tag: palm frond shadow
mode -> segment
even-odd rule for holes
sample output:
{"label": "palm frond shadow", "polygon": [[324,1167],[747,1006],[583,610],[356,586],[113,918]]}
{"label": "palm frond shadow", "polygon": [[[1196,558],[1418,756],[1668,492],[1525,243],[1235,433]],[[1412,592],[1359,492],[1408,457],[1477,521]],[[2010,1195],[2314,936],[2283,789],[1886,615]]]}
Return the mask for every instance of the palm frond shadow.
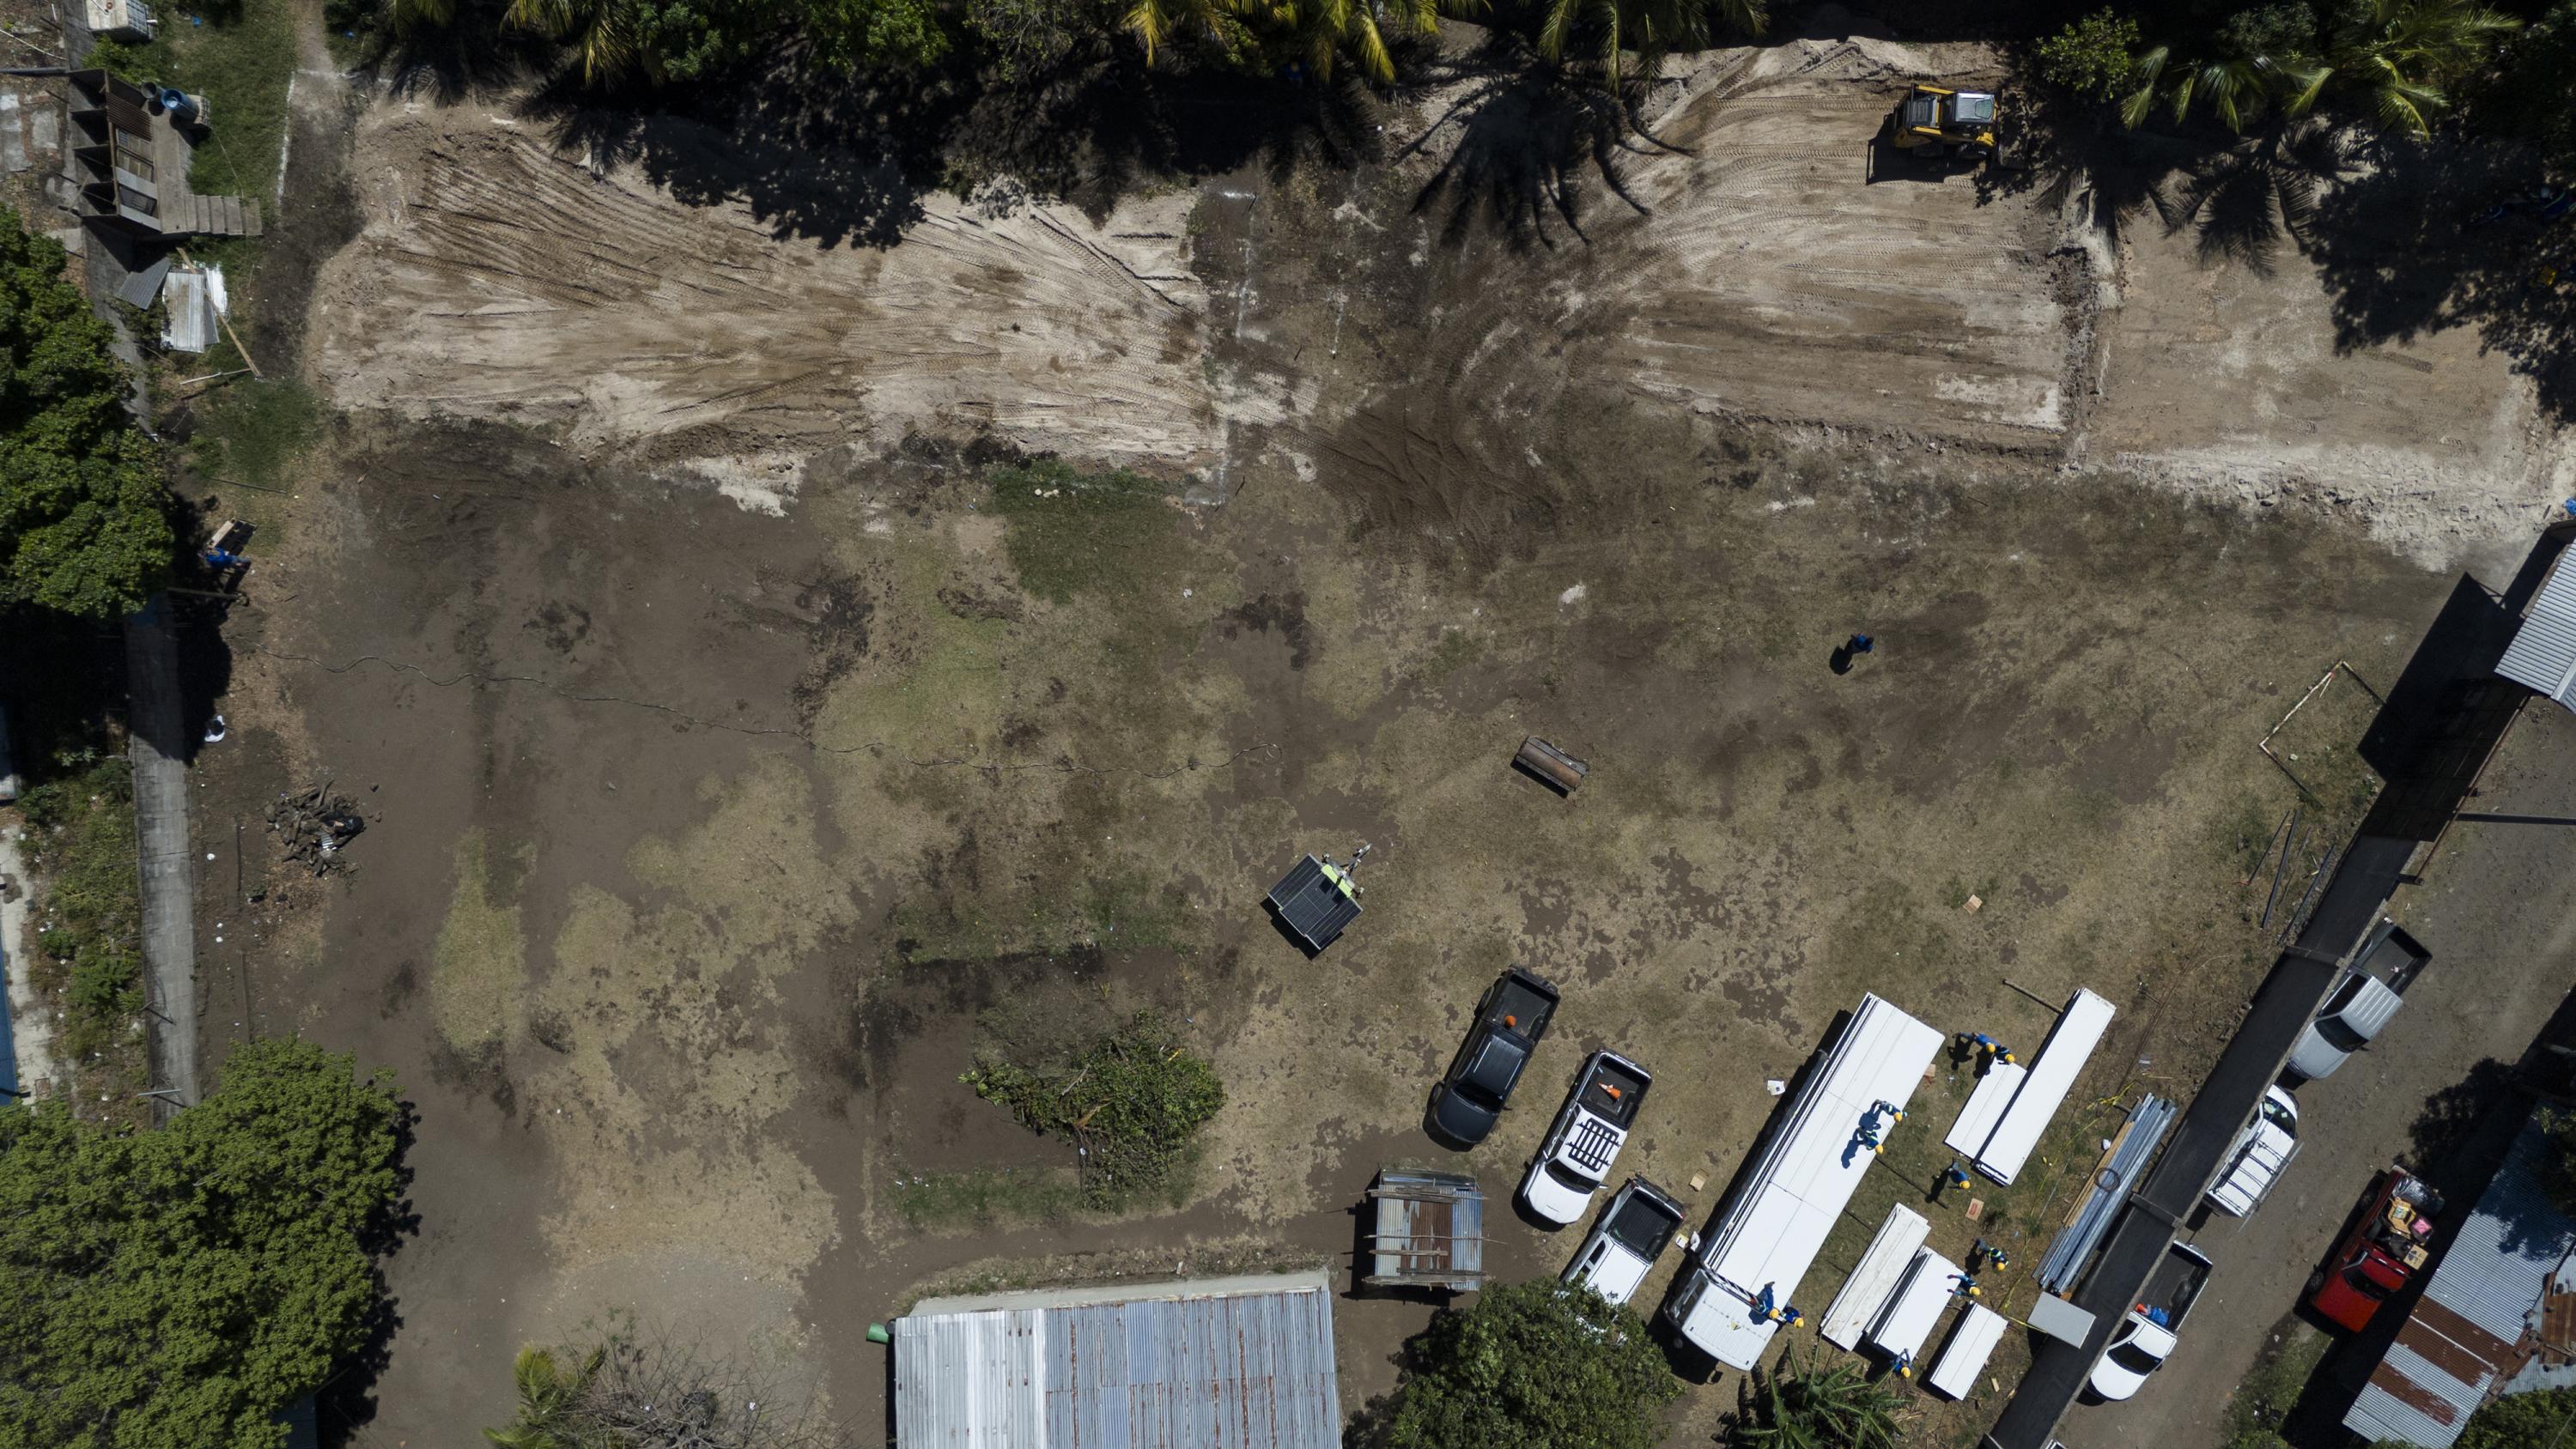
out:
{"label": "palm frond shadow", "polygon": [[1550,218],[1578,241],[1590,243],[1584,220],[1594,183],[1640,216],[1651,209],[1630,190],[1623,168],[1627,158],[1652,151],[1685,152],[1643,130],[1635,111],[1633,87],[1615,93],[1581,70],[1542,60],[1510,37],[1496,36],[1451,73],[1475,77],[1463,95],[1402,152],[1427,153],[1454,133],[1446,158],[1415,195],[1414,213],[1442,211],[1441,239],[1452,246],[1464,241],[1480,219],[1491,224],[1514,249],[1557,246]]}
{"label": "palm frond shadow", "polygon": [[2285,238],[2303,242],[2314,232],[2321,187],[2343,180],[2352,169],[2332,131],[2323,125],[2294,123],[2274,128],[2201,158],[2185,169],[2171,187],[2155,187],[2150,200],[2169,235],[2196,228],[2196,251],[2204,266],[2232,261],[2268,278],[2273,273],[2276,254]]}

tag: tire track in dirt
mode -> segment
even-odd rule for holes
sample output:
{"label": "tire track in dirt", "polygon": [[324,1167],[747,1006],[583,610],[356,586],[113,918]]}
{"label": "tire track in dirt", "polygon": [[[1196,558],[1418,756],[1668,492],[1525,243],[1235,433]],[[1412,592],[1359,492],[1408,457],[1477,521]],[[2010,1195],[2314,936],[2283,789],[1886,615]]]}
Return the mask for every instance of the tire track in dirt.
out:
{"label": "tire track in dirt", "polygon": [[1023,448],[1187,470],[1215,461],[1220,410],[1198,365],[1205,299],[1189,276],[1180,195],[1123,208],[1106,228],[1044,208],[990,218],[938,197],[897,249],[829,249],[776,240],[735,206],[689,207],[625,169],[598,174],[516,129],[508,117],[461,109],[376,113],[356,143],[366,231],[327,265],[314,312],[321,369],[341,405],[509,421],[562,430],[572,445],[649,464],[700,463],[716,474],[849,442],[889,446],[915,430],[995,432]]}

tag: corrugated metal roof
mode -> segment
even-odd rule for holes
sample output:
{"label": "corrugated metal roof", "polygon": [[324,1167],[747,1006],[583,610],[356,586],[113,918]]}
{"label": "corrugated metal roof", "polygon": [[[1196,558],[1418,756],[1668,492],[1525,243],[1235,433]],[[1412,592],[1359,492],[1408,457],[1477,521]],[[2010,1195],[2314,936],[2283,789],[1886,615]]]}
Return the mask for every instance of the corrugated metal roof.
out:
{"label": "corrugated metal roof", "polygon": [[1146,1285],[1122,1301],[1048,1301],[1049,1294],[1002,1295],[973,1310],[912,1315],[894,1322],[897,1449],[1337,1449],[1341,1435],[1328,1277],[1321,1270],[1247,1284],[1240,1281]]}
{"label": "corrugated metal roof", "polygon": [[2576,1246],[2576,1223],[2553,1207],[2539,1184],[2538,1167],[2549,1146],[2537,1123],[2526,1123],[2495,1178],[2451,1241],[2412,1314],[2345,1420],[2345,1426],[2370,1437],[2447,1449],[2498,1381],[2520,1365],[2516,1352],[2549,1279]]}
{"label": "corrugated metal roof", "polygon": [[2527,607],[2523,625],[2499,662],[2496,672],[2571,707],[2571,694],[2576,694],[2576,568],[2558,567]]}

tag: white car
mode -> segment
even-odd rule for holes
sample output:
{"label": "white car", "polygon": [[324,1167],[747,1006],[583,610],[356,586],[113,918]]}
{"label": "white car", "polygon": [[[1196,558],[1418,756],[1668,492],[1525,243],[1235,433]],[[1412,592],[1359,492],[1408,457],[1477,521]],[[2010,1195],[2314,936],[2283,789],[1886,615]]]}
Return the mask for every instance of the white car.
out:
{"label": "white car", "polygon": [[1614,1305],[1626,1304],[1684,1224],[1685,1211],[1671,1196],[1644,1179],[1632,1176],[1615,1196],[1561,1278],[1567,1284],[1589,1288]]}
{"label": "white car", "polygon": [[1536,1216],[1561,1227],[1579,1221],[1605,1181],[1650,1087],[1650,1075],[1630,1060],[1605,1050],[1592,1054],[1522,1184],[1521,1198]]}

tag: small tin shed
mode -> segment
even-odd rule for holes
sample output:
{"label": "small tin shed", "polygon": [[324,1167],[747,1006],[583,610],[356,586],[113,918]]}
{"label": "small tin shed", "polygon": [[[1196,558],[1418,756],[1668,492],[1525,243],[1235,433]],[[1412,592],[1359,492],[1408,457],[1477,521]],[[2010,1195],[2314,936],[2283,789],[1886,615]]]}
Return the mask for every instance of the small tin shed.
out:
{"label": "small tin shed", "polygon": [[1474,1177],[1443,1172],[1384,1169],[1369,1189],[1373,1210],[1369,1272],[1361,1281],[1370,1286],[1424,1287],[1470,1292],[1482,1286],[1483,1196]]}

